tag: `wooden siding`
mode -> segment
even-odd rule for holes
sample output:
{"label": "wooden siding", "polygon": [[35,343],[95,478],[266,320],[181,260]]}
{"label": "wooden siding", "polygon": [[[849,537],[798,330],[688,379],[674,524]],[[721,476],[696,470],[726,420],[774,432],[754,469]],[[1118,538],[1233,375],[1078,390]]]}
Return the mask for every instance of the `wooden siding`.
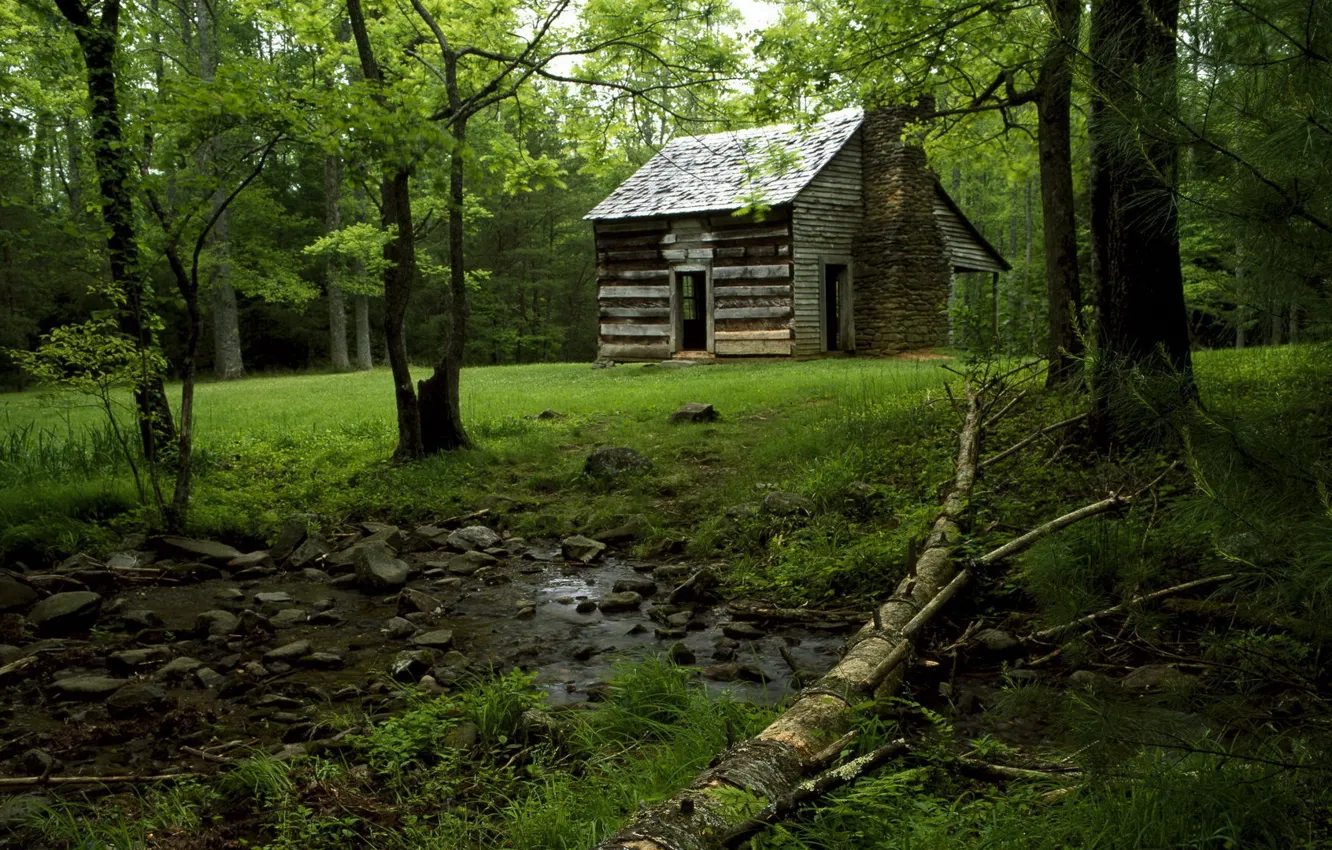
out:
{"label": "wooden siding", "polygon": [[934,214],[944,237],[946,250],[951,264],[956,272],[1000,272],[1005,270],[979,242],[971,231],[958,215],[943,199],[936,197],[934,201]]}
{"label": "wooden siding", "polygon": [[615,360],[657,360],[669,358],[679,347],[678,297],[674,290],[676,272],[704,270],[708,277],[710,314],[708,343],[718,356],[791,354],[793,311],[791,279],[790,209],[781,206],[767,211],[762,218],[723,213],[637,221],[595,222],[599,308],[600,356]]}
{"label": "wooden siding", "polygon": [[858,130],[843,148],[797,197],[793,205],[794,313],[795,353],[802,355],[817,354],[823,350],[821,303],[821,257],[848,258],[852,253],[852,243],[863,218],[861,158],[861,136]]}

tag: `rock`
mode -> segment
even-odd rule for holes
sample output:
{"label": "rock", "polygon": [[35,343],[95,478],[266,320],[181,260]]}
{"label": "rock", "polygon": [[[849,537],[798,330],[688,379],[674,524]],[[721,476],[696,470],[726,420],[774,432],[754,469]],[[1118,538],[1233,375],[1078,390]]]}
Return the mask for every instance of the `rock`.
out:
{"label": "rock", "polygon": [[1091,670],[1081,669],[1075,671],[1068,676],[1066,681],[1069,687],[1086,689],[1098,692],[1106,691],[1113,684],[1113,680],[1101,673]]}
{"label": "rock", "polygon": [[602,652],[601,648],[594,644],[586,644],[575,648],[572,653],[572,657],[576,660],[581,661],[585,661]]}
{"label": "rock", "polygon": [[401,588],[406,582],[410,573],[408,565],[395,557],[393,550],[385,543],[380,542],[357,550],[354,561],[356,579],[359,586],[363,589],[373,591]]}
{"label": "rock", "polygon": [[220,601],[235,602],[242,601],[245,597],[245,593],[238,588],[231,587],[219,590],[214,594],[214,598]]}
{"label": "rock", "polygon": [[695,663],[696,657],[693,651],[688,648],[685,644],[678,642],[670,647],[667,652],[667,657],[674,663],[680,665],[691,665]]}
{"label": "rock", "polygon": [[780,517],[809,516],[813,514],[815,506],[811,500],[802,496],[781,491],[774,491],[766,494],[762,502],[762,510],[771,515]]}
{"label": "rock", "polygon": [[651,462],[639,452],[631,448],[623,447],[600,448],[589,455],[584,464],[584,472],[588,477],[603,479],[614,479],[622,476],[641,474],[651,468]]}
{"label": "rock", "polygon": [[556,420],[566,418],[565,414],[560,413],[552,409],[548,408],[531,417],[540,421],[545,421]]}
{"label": "rock", "polygon": [[738,642],[724,637],[715,644],[713,653],[713,657],[716,661],[721,662],[731,661],[736,657],[736,653],[739,646]]}
{"label": "rock", "polygon": [[974,635],[973,639],[976,645],[982,648],[987,652],[997,654],[1004,653],[1019,646],[1019,641],[1011,634],[1003,630],[987,628],[979,631]]}
{"label": "rock", "polygon": [[291,603],[293,600],[289,593],[283,592],[262,592],[256,594],[255,600],[258,604],[276,606]]}
{"label": "rock", "polygon": [[165,624],[162,618],[155,612],[148,609],[134,609],[124,611],[120,616],[122,627],[126,630],[135,632],[160,628]]}
{"label": "rock", "polygon": [[171,650],[166,646],[152,646],[138,649],[134,649],[113,653],[109,658],[112,667],[127,672],[132,672],[141,667],[168,659]]}
{"label": "rock", "polygon": [[1198,681],[1197,677],[1187,674],[1168,664],[1152,664],[1134,669],[1121,680],[1121,687],[1126,691],[1142,693],[1153,691],[1173,689],[1190,686]]}
{"label": "rock", "polygon": [[761,669],[751,665],[747,665],[730,662],[725,662],[703,668],[702,673],[704,677],[717,681],[726,682],[737,681],[764,682],[766,680]]}
{"label": "rock", "polygon": [[459,576],[471,576],[484,567],[491,566],[499,563],[498,559],[479,550],[472,550],[457,556],[450,561],[447,568],[450,573]]}
{"label": "rock", "polygon": [[270,566],[274,560],[266,549],[252,552],[243,554],[227,563],[228,568],[234,570],[242,570],[254,567]]}
{"label": "rock", "polygon": [[214,541],[195,539],[170,535],[160,538],[158,545],[172,555],[209,562],[219,565],[224,565],[242,556],[241,552],[233,547]]}
{"label": "rock", "polygon": [[655,594],[658,588],[654,581],[647,579],[623,579],[615,582],[613,586],[613,592],[635,592],[645,597]]}
{"label": "rock", "polygon": [[307,619],[308,625],[336,625],[342,623],[345,618],[337,611],[319,611],[310,615]]}
{"label": "rock", "polygon": [[598,558],[607,548],[605,544],[580,535],[573,535],[561,541],[561,552],[566,560],[586,563],[590,563]]}
{"label": "rock", "polygon": [[328,582],[331,578],[330,574],[323,570],[311,567],[308,567],[301,570],[300,574],[303,579],[316,582]]}
{"label": "rock", "polygon": [[399,652],[390,666],[389,671],[390,675],[394,680],[402,682],[418,682],[434,662],[434,655],[427,649],[417,649]]}
{"label": "rock", "polygon": [[154,679],[168,681],[181,678],[193,672],[202,666],[202,662],[192,657],[184,656],[172,660],[157,670],[153,675]]}
{"label": "rock", "polygon": [[326,556],[332,552],[332,546],[319,535],[310,535],[289,555],[289,564],[295,568],[303,568],[308,564]]}
{"label": "rock", "polygon": [[59,763],[51,754],[44,750],[36,748],[32,748],[23,753],[20,757],[20,762],[25,772],[37,775],[47,775],[55,770]]}
{"label": "rock", "polygon": [[377,528],[378,530],[360,539],[350,543],[339,551],[325,558],[327,564],[340,567],[354,565],[358,551],[368,547],[387,546],[395,556],[405,551],[407,538],[397,526],[382,526],[374,523],[368,525]]}
{"label": "rock", "polygon": [[450,534],[447,539],[446,544],[462,552],[481,550],[497,546],[502,542],[501,536],[486,526],[474,525],[461,528]]}
{"label": "rock", "polygon": [[299,608],[287,608],[279,610],[270,620],[271,624],[277,629],[290,628],[306,624],[309,618],[305,611]]}
{"label": "rock", "polygon": [[235,632],[240,624],[240,618],[231,612],[217,609],[202,612],[196,617],[194,628],[195,633],[207,636],[226,636]]}
{"label": "rock", "polygon": [[846,497],[849,501],[858,502],[866,502],[873,498],[878,492],[877,488],[863,481],[854,481],[847,485],[845,492]]}
{"label": "rock", "polygon": [[598,533],[593,536],[595,540],[609,544],[626,542],[638,538],[649,528],[647,522],[640,516],[635,515],[621,525]]}
{"label": "rock", "polygon": [[690,566],[681,564],[670,564],[656,567],[652,572],[653,577],[656,581],[671,584],[677,584],[690,576],[692,571]]}
{"label": "rock", "polygon": [[255,611],[247,609],[241,612],[237,629],[239,633],[247,635],[270,634],[276,630],[273,624],[268,618]]}
{"label": "rock", "polygon": [[440,611],[444,605],[440,600],[421,591],[410,588],[404,588],[400,593],[397,600],[397,611],[400,616],[409,613],[418,612],[428,614],[434,614]]}
{"label": "rock", "polygon": [[398,640],[408,638],[417,631],[416,625],[402,617],[393,617],[388,622],[385,630],[386,634],[389,639]]}
{"label": "rock", "polygon": [[247,661],[239,668],[241,673],[248,678],[256,680],[264,678],[269,675],[269,670],[260,663],[256,661]]}
{"label": "rock", "polygon": [[317,518],[311,514],[296,514],[289,517],[284,521],[276,541],[269,550],[271,557],[276,561],[281,561],[289,558],[306,538],[310,528],[316,524]]}
{"label": "rock", "polygon": [[409,642],[415,646],[433,649],[446,650],[452,645],[453,637],[452,631],[445,629],[439,629],[422,633],[411,638]]}
{"label": "rock", "polygon": [[442,740],[444,746],[457,749],[468,750],[476,746],[480,736],[480,728],[474,723],[470,721],[463,721],[448,731]]}
{"label": "rock", "polygon": [[525,620],[534,618],[537,610],[535,605],[520,605],[515,615],[516,619]]}
{"label": "rock", "polygon": [[94,625],[101,610],[102,596],[89,591],[73,591],[54,594],[34,605],[27,616],[28,621],[40,635],[58,635],[85,630]]}
{"label": "rock", "polygon": [[748,623],[740,622],[730,622],[721,624],[722,633],[727,637],[737,640],[755,640],[764,637],[766,633],[762,630]]}
{"label": "rock", "polygon": [[597,606],[603,613],[611,613],[637,610],[641,604],[642,598],[640,594],[631,591],[618,593],[613,592],[603,597],[598,601]]}
{"label": "rock", "polygon": [[0,644],[0,668],[13,663],[23,656],[23,650],[16,646],[4,644]]}
{"label": "rock", "polygon": [[582,614],[590,614],[597,610],[597,603],[591,600],[581,600],[575,607],[575,612]]}
{"label": "rock", "polygon": [[698,423],[711,422],[716,420],[720,417],[712,405],[694,402],[690,402],[685,404],[670,415],[670,421],[676,423]]}
{"label": "rock", "polygon": [[128,680],[95,675],[80,675],[57,680],[52,684],[52,688],[62,696],[77,699],[96,699],[103,698],[113,693],[128,683]]}
{"label": "rock", "polygon": [[264,656],[264,661],[272,661],[293,662],[311,654],[311,645],[309,641],[301,640],[286,644],[266,652]]}
{"label": "rock", "polygon": [[323,669],[337,669],[345,666],[345,660],[341,655],[332,652],[322,651],[312,653],[300,659],[299,663],[304,666],[313,667]]}
{"label": "rock", "polygon": [[686,628],[692,619],[692,614],[688,611],[682,611],[669,615],[665,618],[668,625],[679,628]]}
{"label": "rock", "polygon": [[35,816],[51,807],[53,802],[50,797],[39,794],[24,794],[19,796],[10,797],[0,802],[0,830],[6,830],[18,828]]}
{"label": "rock", "polygon": [[219,689],[224,685],[226,681],[225,677],[210,668],[205,666],[202,666],[194,671],[194,676],[197,682],[204,688],[210,690],[215,690]]}
{"label": "rock", "polygon": [[685,629],[680,627],[656,627],[654,630],[654,635],[657,639],[666,640],[678,640],[684,638],[687,633]]}
{"label": "rock", "polygon": [[30,586],[8,575],[0,575],[0,612],[24,610],[36,600],[38,595]]}
{"label": "rock", "polygon": [[222,578],[224,574],[221,568],[215,565],[201,562],[192,562],[178,563],[172,562],[166,568],[167,576],[182,582],[202,582]]}

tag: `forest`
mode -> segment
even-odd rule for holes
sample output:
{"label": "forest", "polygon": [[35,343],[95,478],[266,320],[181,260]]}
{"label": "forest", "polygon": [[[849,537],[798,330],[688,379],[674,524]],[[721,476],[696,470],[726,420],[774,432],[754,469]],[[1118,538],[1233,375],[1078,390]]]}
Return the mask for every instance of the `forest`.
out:
{"label": "forest", "polygon": [[[1332,847],[1332,500],[1332,4],[1325,0],[448,0],[0,0],[0,848],[595,848],[604,849]],[[881,141],[866,123],[855,138],[921,165],[976,243],[1004,260],[994,274],[957,265],[928,318],[947,339],[867,354],[827,328],[864,329],[823,302],[802,314],[799,204],[766,193],[809,168],[789,147],[739,144],[741,185],[677,246],[674,226],[587,218],[641,169],[687,144],[706,152],[778,124],[785,140],[819,139],[826,117],[851,109],[910,116]],[[856,244],[910,244],[869,200],[915,198],[865,156]],[[908,258],[822,257],[821,298],[835,300],[909,262]],[[607,335],[663,333],[673,358],[617,363]],[[806,315],[822,323],[822,356],[766,356]],[[752,356],[712,356],[714,314],[748,329]],[[702,322],[707,309],[706,343],[683,345],[684,321]]]}

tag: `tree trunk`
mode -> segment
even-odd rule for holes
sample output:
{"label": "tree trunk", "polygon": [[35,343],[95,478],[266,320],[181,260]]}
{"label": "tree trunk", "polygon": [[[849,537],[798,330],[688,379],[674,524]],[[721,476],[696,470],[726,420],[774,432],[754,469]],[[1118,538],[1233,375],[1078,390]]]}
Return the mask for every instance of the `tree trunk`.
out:
{"label": "tree trunk", "polygon": [[[417,397],[412,382],[405,338],[405,318],[416,270],[414,234],[410,201],[410,165],[400,164],[386,168],[381,185],[383,226],[387,229],[396,228],[396,235],[383,249],[388,266],[384,273],[385,323],[387,350],[394,381],[399,437],[393,459],[400,461],[416,459],[424,455],[421,420]],[[382,88],[383,78],[372,50],[360,0],[346,0],[349,20],[365,79],[377,88]],[[374,97],[378,104],[385,105],[383,95],[377,91]]]}
{"label": "tree trunk", "polygon": [[369,297],[363,294],[354,296],[355,331],[356,337],[356,362],[355,366],[357,370],[369,370],[373,368],[373,358],[371,348],[371,340],[369,316]]}
{"label": "tree trunk", "polygon": [[[104,0],[100,21],[94,22],[78,0],[55,0],[59,10],[72,27],[84,57],[90,106],[91,138],[102,199],[101,210],[107,241],[112,290],[119,303],[118,324],[121,332],[133,340],[146,365],[155,348],[151,322],[144,305],[146,284],[138,263],[137,233],[130,189],[131,160],[123,138],[116,73],[120,0]],[[134,393],[139,419],[139,430],[145,458],[153,463],[161,459],[162,450],[171,445],[175,431],[161,375],[146,368]]]}
{"label": "tree trunk", "polygon": [[1048,362],[1047,386],[1065,383],[1073,374],[1082,351],[1078,322],[1082,303],[1077,251],[1077,228],[1071,152],[1071,128],[1070,119],[1073,57],[1077,48],[1082,0],[1048,0],[1048,12],[1054,33],[1039,70],[1038,123],[1038,145],[1048,308],[1046,354]]}
{"label": "tree trunk", "polygon": [[1095,295],[1098,335],[1096,431],[1103,443],[1110,437],[1108,398],[1115,393],[1129,370],[1183,376],[1186,395],[1194,393],[1180,258],[1177,209],[1174,194],[1179,152],[1171,123],[1176,101],[1176,46],[1174,38],[1179,0],[1096,0],[1091,17],[1092,107],[1089,129],[1092,149],[1092,238],[1096,261]]}
{"label": "tree trunk", "polygon": [[[329,311],[330,357],[333,368],[338,371],[349,371],[351,367],[348,354],[346,326],[346,310],[344,297],[340,284],[340,268],[336,259],[330,257],[325,265],[327,298]],[[325,157],[325,234],[331,234],[340,229],[341,171],[341,161],[337,156],[329,155]]]}
{"label": "tree trunk", "polygon": [[466,133],[466,120],[460,117],[453,126],[454,146],[450,159],[450,199],[449,222],[450,266],[449,332],[444,351],[431,377],[419,384],[421,411],[421,426],[424,449],[428,453],[452,450],[470,444],[461,419],[459,385],[461,365],[464,353],[468,306],[465,280],[463,211],[464,193],[464,148]]}

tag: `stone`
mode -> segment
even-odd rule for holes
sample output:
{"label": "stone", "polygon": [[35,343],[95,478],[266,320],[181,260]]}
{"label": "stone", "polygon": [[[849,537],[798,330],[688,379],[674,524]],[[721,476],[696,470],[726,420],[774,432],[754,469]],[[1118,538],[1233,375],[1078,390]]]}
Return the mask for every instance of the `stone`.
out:
{"label": "stone", "polygon": [[726,682],[737,681],[762,682],[767,681],[761,669],[751,665],[740,664],[733,662],[724,662],[703,668],[702,673],[705,677],[715,681]]}
{"label": "stone", "polygon": [[67,634],[88,629],[96,623],[102,604],[102,595],[89,591],[72,591],[54,594],[35,604],[28,613],[27,620],[34,627],[38,634],[46,636]]}
{"label": "stone", "polygon": [[618,593],[613,592],[601,598],[597,604],[598,609],[605,613],[610,613],[630,611],[638,609],[642,601],[642,596],[634,591]]}
{"label": "stone", "polygon": [[1019,641],[1011,634],[1003,630],[987,628],[979,631],[973,637],[975,644],[988,652],[997,654],[1004,653],[1019,646]]}
{"label": "stone", "polygon": [[655,594],[658,588],[654,581],[647,579],[624,579],[614,582],[613,589],[614,592],[635,592],[645,597]]}
{"label": "stone", "polygon": [[131,609],[123,612],[120,616],[122,627],[128,631],[141,631],[161,628],[165,625],[160,615],[150,609]]}
{"label": "stone", "polygon": [[214,594],[214,598],[220,601],[235,602],[242,601],[245,597],[245,593],[238,588],[231,587],[219,590]]}
{"label": "stone", "polygon": [[654,635],[657,639],[668,640],[678,640],[684,638],[687,634],[686,629],[679,627],[656,627],[654,630]]}
{"label": "stone", "polygon": [[311,563],[327,556],[332,552],[332,546],[319,535],[310,535],[289,556],[289,564],[294,568],[302,568]]}
{"label": "stone", "polygon": [[397,559],[392,549],[385,543],[380,542],[357,550],[354,561],[357,584],[363,589],[372,591],[396,589],[405,585],[411,571],[406,563]]}
{"label": "stone", "polygon": [[522,620],[532,619],[536,614],[537,608],[533,605],[524,605],[519,607],[515,615],[516,618]]}
{"label": "stone", "polygon": [[0,802],[0,830],[16,829],[29,821],[35,816],[51,808],[53,801],[49,796],[38,794],[24,794],[19,796],[9,797]]}
{"label": "stone", "polygon": [[674,423],[702,423],[716,421],[720,416],[711,404],[706,404],[694,402],[690,402],[685,404],[671,414],[670,421]]}
{"label": "stone", "polygon": [[256,594],[255,601],[261,605],[269,605],[276,606],[291,603],[293,600],[289,593],[283,592],[262,592]]}
{"label": "stone", "polygon": [[264,654],[264,661],[274,661],[293,662],[311,654],[311,645],[308,641],[300,640],[285,644],[269,651]]}
{"label": "stone", "polygon": [[247,677],[256,680],[264,678],[268,676],[269,672],[267,668],[259,662],[255,661],[248,661],[241,665],[239,669],[242,674]]}
{"label": "stone", "polygon": [[300,574],[303,579],[316,582],[328,582],[331,578],[329,573],[320,569],[311,567],[307,567],[301,570]]}
{"label": "stone", "polygon": [[422,633],[411,638],[409,642],[415,646],[433,649],[446,650],[451,646],[453,639],[453,632],[446,629],[441,629]]}
{"label": "stone", "polygon": [[667,625],[679,628],[686,628],[689,624],[692,618],[692,614],[688,611],[681,611],[667,616],[666,621]]}
{"label": "stone", "polygon": [[671,564],[656,567],[651,573],[656,581],[671,584],[677,584],[685,580],[690,576],[692,571],[690,566],[681,564]]}
{"label": "stone", "polygon": [[762,502],[762,510],[771,515],[781,517],[808,516],[812,515],[815,507],[813,501],[800,495],[779,491],[772,491],[765,495]]}
{"label": "stone", "polygon": [[535,420],[546,421],[566,418],[565,415],[549,408],[543,410],[534,416]]}
{"label": "stone", "polygon": [[427,649],[417,649],[399,652],[395,657],[389,668],[390,675],[394,680],[402,682],[417,682],[429,669],[434,662],[434,655]]}
{"label": "stone", "polygon": [[1105,691],[1114,682],[1107,675],[1091,670],[1081,669],[1075,671],[1068,676],[1066,681],[1069,687],[1091,690],[1098,692]]}
{"label": "stone", "polygon": [[584,464],[584,472],[588,477],[602,479],[612,479],[624,476],[641,474],[651,469],[651,462],[638,451],[627,447],[609,447],[595,450],[587,458]]}
{"label": "stone", "polygon": [[29,586],[8,575],[0,575],[0,612],[17,611],[25,610],[37,600],[38,593]]}
{"label": "stone", "polygon": [[219,689],[224,685],[226,681],[225,677],[207,666],[202,666],[194,671],[195,680],[204,688],[210,690],[215,690]]}
{"label": "stone", "polygon": [[193,672],[202,666],[202,662],[195,658],[184,656],[172,660],[161,667],[153,675],[154,679],[168,681],[181,678]]}
{"label": "stone", "polygon": [[678,665],[691,665],[695,663],[696,657],[693,651],[683,643],[677,642],[670,647],[667,651],[667,657],[674,663]]}
{"label": "stone", "polygon": [[113,653],[108,659],[111,667],[127,672],[132,672],[144,666],[166,660],[170,654],[170,649],[166,646],[151,646],[138,649],[134,649]]}
{"label": "stone", "polygon": [[240,624],[240,618],[231,612],[217,609],[202,612],[196,617],[194,628],[195,633],[207,636],[226,636],[235,632]]}
{"label": "stone", "polygon": [[321,669],[337,669],[345,666],[345,660],[340,654],[326,651],[312,653],[300,659],[299,663],[304,666],[313,667]]}
{"label": "stone", "polygon": [[738,640],[755,640],[763,637],[767,634],[762,630],[751,624],[742,622],[729,622],[721,624],[721,631],[726,637]]}
{"label": "stone", "polygon": [[266,617],[253,610],[246,609],[240,613],[238,625],[236,631],[244,635],[271,634],[275,629],[273,623]]}
{"label": "stone", "polygon": [[0,644],[0,668],[13,663],[23,656],[23,650],[16,646],[5,644]]}
{"label": "stone", "polygon": [[107,697],[128,683],[128,680],[96,675],[80,675],[56,680],[52,685],[52,689],[62,696],[77,699],[97,699]]}
{"label": "stone", "polygon": [[214,541],[194,539],[180,536],[169,535],[160,538],[159,545],[171,555],[204,561],[219,565],[224,565],[242,556],[241,552],[233,547]]}
{"label": "stone", "polygon": [[400,593],[397,600],[397,611],[400,616],[416,612],[428,614],[434,614],[440,611],[443,606],[440,600],[421,591],[410,588],[404,588]]}
{"label": "stone", "polygon": [[575,612],[582,614],[589,614],[595,612],[598,608],[597,603],[591,600],[583,600],[578,602],[575,608]]}
{"label": "stone", "polygon": [[329,597],[325,597],[315,601],[311,606],[314,611],[319,612],[331,611],[335,606],[335,600]]}
{"label": "stone", "polygon": [[241,570],[254,567],[269,566],[273,563],[273,559],[269,552],[265,550],[260,550],[243,554],[227,563],[228,568],[234,570]]}
{"label": "stone", "polygon": [[467,552],[486,549],[497,546],[503,541],[499,535],[487,526],[474,525],[461,528],[450,534],[447,539],[447,545],[460,551]]}
{"label": "stone", "polygon": [[572,657],[576,660],[581,661],[585,661],[602,652],[601,648],[594,644],[586,644],[575,648],[572,653]]}
{"label": "stone", "polygon": [[492,566],[499,563],[498,559],[479,550],[472,550],[457,556],[450,561],[447,568],[450,573],[459,576],[471,576],[484,567]]}
{"label": "stone", "polygon": [[1134,669],[1121,680],[1121,687],[1126,691],[1142,693],[1186,687],[1198,682],[1197,677],[1187,674],[1168,664],[1151,664]]}
{"label": "stone", "polygon": [[274,627],[279,629],[290,628],[306,624],[309,618],[305,611],[299,608],[286,608],[279,611],[269,620]]}
{"label": "stone", "polygon": [[579,535],[573,535],[561,541],[561,553],[566,560],[584,563],[591,563],[603,554],[607,547],[604,543]]}
{"label": "stone", "polygon": [[416,625],[402,617],[393,617],[388,622],[385,631],[388,638],[395,640],[404,639],[409,637],[417,631]]}
{"label": "stone", "polygon": [[862,481],[854,481],[847,485],[845,492],[846,497],[849,501],[858,502],[866,502],[873,498],[878,492],[877,488],[872,485]]}
{"label": "stone", "polygon": [[317,524],[317,518],[311,514],[294,514],[286,519],[283,523],[278,536],[269,550],[271,557],[276,561],[281,561],[289,558],[306,538],[310,528]]}
{"label": "stone", "polygon": [[648,528],[648,523],[640,516],[635,515],[622,524],[598,533],[593,536],[595,540],[609,544],[626,542],[639,538]]}
{"label": "stone", "polygon": [[455,726],[446,733],[442,740],[442,744],[446,747],[464,750],[468,750],[476,746],[480,738],[480,727],[470,721],[463,721]]}
{"label": "stone", "polygon": [[307,619],[308,625],[336,625],[342,623],[345,619],[342,614],[335,611],[320,611],[310,615]]}

